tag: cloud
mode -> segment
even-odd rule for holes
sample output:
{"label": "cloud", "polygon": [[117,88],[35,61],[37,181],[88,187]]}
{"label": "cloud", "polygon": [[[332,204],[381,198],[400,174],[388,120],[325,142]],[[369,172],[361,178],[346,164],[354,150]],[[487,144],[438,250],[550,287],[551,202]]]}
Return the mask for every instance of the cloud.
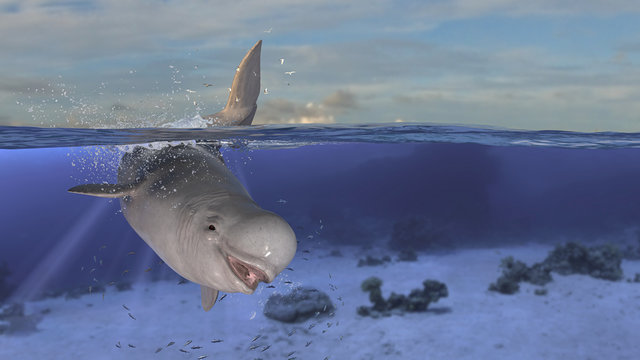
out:
{"label": "cloud", "polygon": [[335,123],[335,117],[327,113],[325,108],[321,105],[315,104],[311,102],[304,104],[300,104],[284,99],[273,99],[265,102],[256,114],[254,124],[298,124],[321,123],[326,124]]}
{"label": "cloud", "polygon": [[318,103],[311,102],[299,103],[289,100],[278,98],[266,101],[259,107],[254,123],[269,124],[304,124],[315,123],[330,124],[336,122],[336,118],[352,110],[358,109],[358,101],[356,95],[348,90],[340,89],[330,94]]}
{"label": "cloud", "polygon": [[338,90],[325,98],[322,103],[325,106],[329,108],[334,109],[337,111],[346,111],[358,108],[357,100],[355,94],[349,91],[345,90]]}

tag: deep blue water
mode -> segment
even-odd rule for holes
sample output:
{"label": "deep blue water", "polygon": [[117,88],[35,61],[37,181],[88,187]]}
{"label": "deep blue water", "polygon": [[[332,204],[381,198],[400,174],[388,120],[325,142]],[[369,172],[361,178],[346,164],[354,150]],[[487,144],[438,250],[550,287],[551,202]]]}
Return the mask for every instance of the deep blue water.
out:
{"label": "deep blue water", "polygon": [[[90,267],[94,255],[115,260],[99,270],[102,279],[114,278],[125,268],[145,269],[158,259],[133,231],[119,212],[118,202],[69,194],[67,188],[86,182],[114,181],[120,150],[110,145],[159,141],[192,140],[225,145],[222,150],[228,164],[262,207],[276,212],[289,221],[299,237],[305,237],[323,222],[322,239],[339,244],[388,243],[395,224],[410,219],[433,222],[455,246],[487,246],[532,241],[551,242],[567,240],[590,241],[609,240],[634,241],[640,218],[640,134],[602,133],[589,134],[551,131],[535,132],[425,125],[357,126],[264,126],[207,130],[163,129],[133,129],[127,130],[0,127],[0,187],[2,191],[0,261],[7,261],[13,274],[10,280],[17,284],[37,271],[46,271],[46,279],[30,289],[34,294],[46,288],[68,287],[84,284],[94,276],[78,270]],[[64,260],[42,267],[46,257],[57,251]],[[140,256],[125,256],[133,250]]]}

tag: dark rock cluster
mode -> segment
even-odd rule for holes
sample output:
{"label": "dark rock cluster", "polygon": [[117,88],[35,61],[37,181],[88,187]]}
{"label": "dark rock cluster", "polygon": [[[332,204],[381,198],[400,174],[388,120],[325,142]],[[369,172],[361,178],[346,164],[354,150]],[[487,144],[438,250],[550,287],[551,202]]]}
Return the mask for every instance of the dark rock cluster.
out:
{"label": "dark rock cluster", "polygon": [[21,303],[13,303],[5,306],[0,312],[0,334],[20,334],[29,333],[37,330],[36,325],[39,319],[38,317],[33,315],[29,316],[25,316],[24,311],[24,305]]}
{"label": "dark rock cluster", "polygon": [[622,279],[623,275],[621,264],[622,256],[615,246],[605,245],[586,247],[575,242],[571,242],[564,245],[559,245],[551,251],[545,260],[530,267],[520,261],[515,260],[511,257],[503,258],[501,264],[502,274],[495,283],[490,284],[489,290],[507,294],[515,294],[519,289],[519,283],[523,281],[542,286],[553,280],[549,272],[553,271],[562,275],[579,274],[589,275],[595,278],[616,281]]}
{"label": "dark rock cluster", "polygon": [[287,323],[293,323],[302,322],[310,318],[332,313],[335,308],[327,294],[315,288],[303,287],[297,287],[287,294],[274,294],[269,297],[264,307],[264,313],[268,318]]}
{"label": "dark rock cluster", "polygon": [[414,262],[417,261],[417,253],[411,249],[403,249],[399,252],[397,260],[400,261]]}
{"label": "dark rock cluster", "polygon": [[391,262],[391,260],[390,256],[386,255],[381,258],[377,258],[367,255],[365,259],[359,259],[357,266],[359,267],[368,266],[376,266],[383,265],[383,264]]}
{"label": "dark rock cluster", "polygon": [[369,299],[374,306],[361,306],[357,308],[357,313],[362,316],[370,316],[376,318],[380,316],[389,316],[393,314],[401,315],[406,312],[422,312],[426,311],[430,303],[436,303],[440,298],[448,296],[448,290],[446,284],[433,280],[425,280],[423,283],[423,289],[413,289],[408,296],[392,292],[390,296],[385,300],[381,292],[382,280],[376,277],[371,277],[362,282],[361,287],[362,290],[369,293]]}
{"label": "dark rock cluster", "polygon": [[505,294],[513,294],[519,291],[519,283],[523,281],[543,286],[552,280],[549,267],[543,263],[537,263],[530,267],[529,267],[523,262],[515,260],[510,256],[501,260],[502,274],[495,283],[490,284],[489,290],[499,292]]}

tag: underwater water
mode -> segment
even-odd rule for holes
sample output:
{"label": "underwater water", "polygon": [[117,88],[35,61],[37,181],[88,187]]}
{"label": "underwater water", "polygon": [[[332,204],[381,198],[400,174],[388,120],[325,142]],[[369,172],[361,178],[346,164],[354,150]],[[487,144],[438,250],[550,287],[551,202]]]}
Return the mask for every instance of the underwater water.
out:
{"label": "underwater water", "polygon": [[[409,124],[371,126],[263,126],[208,129],[83,129],[0,127],[0,218],[0,359],[80,358],[105,359],[495,359],[636,359],[640,351],[640,187],[640,134],[523,131]],[[155,149],[177,143],[219,145],[224,161],[259,205],[284,217],[296,234],[298,245],[295,257],[271,284],[260,284],[254,294],[222,293],[209,313],[202,310],[199,285],[183,280],[164,263],[126,222],[117,200],[69,194],[66,189],[85,183],[115,182],[120,158],[137,143]]]}

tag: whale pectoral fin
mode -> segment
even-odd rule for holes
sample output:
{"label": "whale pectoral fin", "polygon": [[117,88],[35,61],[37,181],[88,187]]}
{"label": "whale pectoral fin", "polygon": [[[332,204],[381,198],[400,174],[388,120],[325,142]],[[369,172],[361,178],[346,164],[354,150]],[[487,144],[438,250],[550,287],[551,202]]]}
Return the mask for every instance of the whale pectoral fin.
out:
{"label": "whale pectoral fin", "polygon": [[85,184],[70,188],[68,192],[87,195],[99,197],[110,198],[119,198],[124,196],[129,195],[133,192],[135,188],[135,184],[126,184],[122,185],[118,184]]}
{"label": "whale pectoral fin", "polygon": [[209,311],[212,308],[216,301],[218,296],[219,291],[215,289],[214,289],[204,286],[201,285],[201,301],[202,307],[205,311]]}

